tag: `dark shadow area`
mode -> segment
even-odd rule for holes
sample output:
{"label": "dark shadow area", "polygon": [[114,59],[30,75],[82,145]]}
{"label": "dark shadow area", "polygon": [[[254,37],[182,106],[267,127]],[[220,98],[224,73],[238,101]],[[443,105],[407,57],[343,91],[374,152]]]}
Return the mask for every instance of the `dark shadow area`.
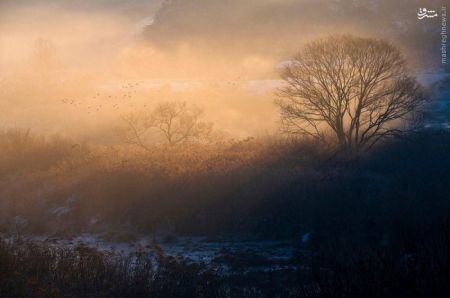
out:
{"label": "dark shadow area", "polygon": [[[297,253],[280,267],[257,255],[246,252],[231,254],[224,253],[221,261],[227,264],[228,271],[222,272],[210,264],[191,262],[187,259],[166,256],[143,266],[149,270],[134,271],[138,259],[89,250],[89,261],[84,261],[79,248],[36,246],[9,239],[2,244],[0,260],[2,270],[1,285],[2,297],[56,296],[97,297],[180,297],[175,291],[183,291],[183,297],[377,297],[445,297],[450,283],[450,203],[448,199],[450,192],[450,134],[444,131],[418,133],[401,140],[393,140],[380,146],[369,156],[355,160],[329,159],[329,152],[313,143],[269,140],[248,140],[227,145],[219,150],[208,151],[206,147],[158,153],[154,156],[126,153],[127,163],[120,153],[102,152],[97,148],[69,145],[63,140],[48,140],[23,135],[14,137],[15,142],[34,142],[23,151],[15,150],[17,162],[11,154],[2,159],[2,180],[9,185],[1,190],[15,200],[3,200],[3,231],[16,234],[52,234],[67,237],[82,232],[102,233],[112,239],[138,237],[132,235],[159,234],[167,237],[206,235],[213,238],[256,239],[287,239],[294,242]],[[40,156],[39,163],[25,163],[20,168],[10,165],[32,157]],[[37,202],[23,190],[36,191],[41,196]],[[149,258],[159,248],[146,248],[143,258]],[[60,158],[52,150],[72,152]],[[262,266],[263,270],[251,271],[250,266]],[[106,156],[113,156],[114,162],[104,160]],[[11,181],[21,184],[16,189]]]}

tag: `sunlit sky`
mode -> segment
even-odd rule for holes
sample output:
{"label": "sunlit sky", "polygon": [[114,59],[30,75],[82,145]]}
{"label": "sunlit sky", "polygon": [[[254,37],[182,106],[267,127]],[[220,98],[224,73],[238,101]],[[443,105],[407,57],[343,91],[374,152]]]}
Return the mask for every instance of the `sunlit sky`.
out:
{"label": "sunlit sky", "polygon": [[[0,0],[0,107],[4,115],[1,125],[27,127],[39,132],[64,134],[72,137],[101,142],[115,142],[114,132],[123,114],[151,107],[162,101],[175,100],[193,102],[205,110],[204,115],[218,127],[239,138],[254,135],[263,135],[277,130],[277,111],[273,103],[280,62],[287,60],[307,41],[337,33],[385,37],[399,44],[414,66],[434,55],[425,45],[423,38],[433,38],[428,34],[417,37],[418,25],[415,15],[420,0],[394,2],[386,0],[360,1],[341,0],[173,0],[163,4],[161,0]],[[441,3],[433,0],[428,4]]]}

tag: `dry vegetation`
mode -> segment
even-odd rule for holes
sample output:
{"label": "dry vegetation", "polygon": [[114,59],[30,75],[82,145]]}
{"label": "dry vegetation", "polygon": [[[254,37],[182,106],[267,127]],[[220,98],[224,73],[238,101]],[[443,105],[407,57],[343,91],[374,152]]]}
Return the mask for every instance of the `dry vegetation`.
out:
{"label": "dry vegetation", "polygon": [[386,247],[353,247],[344,241],[331,240],[313,253],[304,254],[302,249],[291,262],[291,269],[262,271],[256,272],[246,271],[245,265],[232,269],[225,274],[206,264],[195,264],[181,257],[168,257],[156,244],[128,256],[112,253],[106,253],[81,245],[71,248],[25,242],[20,238],[0,239],[0,296],[5,297],[162,297],[298,297],[302,298],[361,297],[445,297],[449,290],[450,275],[447,269],[450,264],[448,249],[450,250],[449,225],[435,226],[439,229],[432,233],[421,233],[423,242],[418,242],[412,237],[404,237],[416,243],[414,247],[402,246],[399,250]]}
{"label": "dry vegetation", "polygon": [[[400,206],[412,200],[438,208],[426,207],[431,213],[429,220],[437,219],[439,213],[444,216],[446,208],[444,197],[448,192],[444,186],[448,178],[446,167],[448,159],[445,155],[449,142],[447,133],[411,136],[408,140],[393,142],[377,149],[372,155],[356,161],[340,161],[330,156],[330,152],[318,143],[271,138],[250,139],[205,145],[155,146],[149,151],[133,146],[106,146],[78,144],[62,138],[37,136],[26,130],[3,130],[0,139],[1,226],[4,231],[15,229],[22,232],[71,234],[83,231],[91,232],[126,231],[135,233],[220,234],[229,233],[269,237],[289,237],[305,231],[321,227],[332,228],[332,221],[339,219],[356,223],[374,217],[383,221],[383,225],[389,225],[396,215],[402,218]],[[392,213],[381,211],[391,205]],[[360,210],[354,215],[349,215],[350,210]],[[426,201],[429,196],[436,199]],[[411,212],[416,217],[414,207]]]}
{"label": "dry vegetation", "polygon": [[[124,228],[127,224],[142,232],[156,231],[163,226],[192,221],[198,223],[188,225],[191,231],[200,229],[210,219],[198,217],[206,216],[201,208],[209,209],[216,204],[239,204],[245,209],[281,185],[288,183],[301,166],[291,160],[305,159],[312,149],[304,145],[305,153],[299,154],[294,142],[272,139],[250,139],[205,145],[195,144],[181,146],[154,146],[145,150],[132,146],[97,146],[75,143],[61,138],[37,136],[26,130],[4,130],[0,137],[1,148],[2,218],[2,225],[5,230],[13,227],[35,232],[62,230],[68,233],[72,230],[101,230],[104,225],[118,223]],[[248,200],[248,192],[253,192]]]}
{"label": "dry vegetation", "polygon": [[[239,265],[229,276],[210,270],[208,266],[191,264],[188,260],[167,257],[159,250],[160,257],[153,259],[148,256],[159,252],[156,248],[130,257],[109,255],[84,247],[71,248],[39,245],[8,240],[0,243],[0,295],[4,297],[259,297],[400,297],[443,297],[448,291],[449,246],[448,227],[450,209],[449,198],[450,136],[446,131],[413,135],[407,140],[388,143],[363,159],[350,161],[331,159],[328,150],[320,149],[319,144],[275,139],[249,139],[212,145],[156,146],[149,151],[132,146],[97,146],[75,143],[63,138],[38,136],[28,131],[13,129],[1,133],[1,225],[3,232],[18,234],[56,234],[67,237],[83,232],[99,232],[113,240],[120,236],[122,241],[139,234],[231,236],[249,238],[287,238],[299,243],[298,236],[310,231],[312,240],[308,245],[300,244],[297,258],[288,261],[295,269],[246,272],[246,265],[234,256],[228,256]],[[245,261],[252,259],[247,255],[243,255]]]}

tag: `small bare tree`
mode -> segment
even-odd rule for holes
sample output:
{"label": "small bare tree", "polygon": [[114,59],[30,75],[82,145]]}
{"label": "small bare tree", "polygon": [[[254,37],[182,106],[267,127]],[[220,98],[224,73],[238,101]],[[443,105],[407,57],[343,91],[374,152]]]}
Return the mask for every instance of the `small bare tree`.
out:
{"label": "small bare tree", "polygon": [[172,101],[160,104],[151,113],[145,112],[130,114],[122,117],[126,125],[125,129],[121,133],[125,141],[130,144],[135,145],[147,150],[151,148],[146,144],[145,139],[148,134],[151,130],[161,135],[167,144],[171,146],[193,142],[197,142],[208,141],[213,131],[213,123],[201,121],[202,110],[194,105],[189,105],[185,102]]}
{"label": "small bare tree", "polygon": [[195,105],[187,105],[186,102],[175,102],[177,101],[161,104],[155,109],[151,115],[151,125],[157,127],[164,136],[170,146],[188,142],[194,140],[199,140],[203,138],[207,138],[211,132],[212,128],[212,124],[200,120],[203,111]]}
{"label": "small bare tree", "polygon": [[422,89],[415,79],[408,74],[405,61],[399,50],[392,45],[381,40],[348,36],[337,36],[307,44],[301,52],[285,65],[282,75],[284,85],[280,88],[276,102],[281,110],[282,126],[286,133],[310,136],[323,142],[335,144],[342,150],[348,153],[357,153],[369,149],[384,137],[399,135],[409,130],[417,112],[426,100]]}
{"label": "small bare tree", "polygon": [[151,127],[151,123],[149,118],[149,114],[145,112],[140,113],[132,113],[122,116],[122,119],[126,126],[120,128],[117,132],[119,136],[123,139],[125,143],[137,146],[150,152],[150,147],[145,143],[146,136],[148,132]]}

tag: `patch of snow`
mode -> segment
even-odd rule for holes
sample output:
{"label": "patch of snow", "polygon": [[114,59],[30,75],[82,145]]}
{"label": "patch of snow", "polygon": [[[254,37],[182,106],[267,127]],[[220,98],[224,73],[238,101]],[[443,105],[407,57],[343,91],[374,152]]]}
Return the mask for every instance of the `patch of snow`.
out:
{"label": "patch of snow", "polygon": [[73,208],[65,206],[60,206],[62,207],[57,207],[51,210],[50,213],[59,217],[63,216],[71,212]]}
{"label": "patch of snow", "polygon": [[[252,255],[264,258],[272,263],[270,268],[274,270],[284,268],[286,262],[293,258],[294,254],[294,247],[291,242],[275,241],[209,241],[204,237],[178,237],[177,241],[169,243],[162,243],[160,238],[152,236],[144,237],[132,242],[114,242],[104,240],[100,235],[92,234],[81,234],[78,236],[68,239],[40,236],[27,236],[28,240],[44,243],[47,245],[55,247],[67,247],[74,248],[81,245],[97,249],[99,251],[127,256],[137,253],[147,253],[152,255],[156,252],[153,249],[155,244],[160,247],[166,256],[178,257],[182,257],[193,263],[203,263],[215,267],[226,269],[227,265],[226,261],[221,260],[223,256],[232,256],[241,257],[245,259],[247,255]],[[245,270],[265,270],[264,265],[252,265]]]}

